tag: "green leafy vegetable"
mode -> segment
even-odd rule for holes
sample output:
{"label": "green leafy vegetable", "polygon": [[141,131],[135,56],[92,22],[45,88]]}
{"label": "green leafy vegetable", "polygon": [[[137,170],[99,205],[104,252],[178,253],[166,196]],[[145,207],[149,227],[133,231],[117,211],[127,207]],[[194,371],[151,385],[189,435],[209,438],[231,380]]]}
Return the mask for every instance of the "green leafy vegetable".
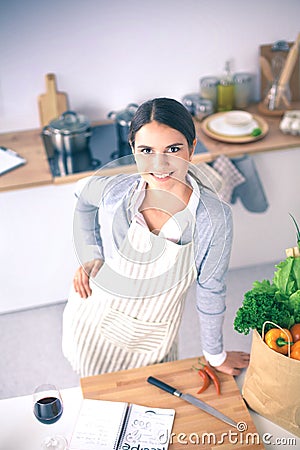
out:
{"label": "green leafy vegetable", "polygon": [[278,269],[276,273],[275,271],[273,282],[277,287],[280,293],[284,296],[290,296],[295,290],[295,281],[293,276],[292,269],[294,261],[294,257],[288,257],[286,260],[282,261],[276,266],[274,266]]}
{"label": "green leafy vegetable", "polygon": [[295,260],[294,261],[292,271],[293,271],[292,276],[294,277],[295,283],[297,287],[297,291],[298,290],[300,289],[300,258],[298,257],[293,259]]}
{"label": "green leafy vegetable", "polygon": [[[253,283],[253,289],[247,292],[245,295],[242,307],[240,307],[236,314],[234,322],[234,329],[240,333],[248,334],[251,329],[256,329],[261,334],[263,323],[268,320],[276,323],[283,327],[288,328],[293,325],[294,320],[289,311],[284,306],[284,305],[276,300],[275,295],[277,288],[274,284],[270,284],[269,280],[264,280],[261,283],[257,281]],[[266,326],[266,331],[273,326]]]}
{"label": "green leafy vegetable", "polygon": [[251,135],[255,137],[260,135],[262,134],[262,130],[259,128],[254,128],[251,133]]}
{"label": "green leafy vegetable", "polygon": [[[295,323],[300,323],[300,258],[289,257],[275,266],[277,270],[274,274],[273,282],[264,279],[261,283],[257,281],[253,283],[253,288],[245,294],[243,303],[237,312],[234,322],[234,329],[241,333],[248,334],[251,329],[256,329],[261,334],[263,325],[265,321],[272,321],[284,328],[289,328]],[[273,326],[266,326],[266,331]]]}
{"label": "green leafy vegetable", "polygon": [[295,225],[297,233],[296,237],[298,246],[300,250],[300,232],[299,227],[295,219],[292,214],[289,213],[289,214],[293,221]]}

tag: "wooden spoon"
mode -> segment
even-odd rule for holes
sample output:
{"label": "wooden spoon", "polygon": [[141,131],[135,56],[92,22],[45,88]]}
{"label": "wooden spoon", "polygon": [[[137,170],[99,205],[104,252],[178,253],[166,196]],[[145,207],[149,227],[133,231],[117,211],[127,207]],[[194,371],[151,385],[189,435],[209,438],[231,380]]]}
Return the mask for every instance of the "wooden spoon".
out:
{"label": "wooden spoon", "polygon": [[273,80],[273,76],[271,66],[269,62],[266,57],[262,56],[260,56],[260,64],[262,71],[262,72],[267,80],[267,81],[271,83]]}
{"label": "wooden spoon", "polygon": [[292,74],[299,54],[300,34],[299,33],[295,42],[289,51],[285,64],[280,76],[278,86],[278,94],[276,100],[276,104],[277,106],[280,102],[281,99],[285,102],[286,98],[285,98],[285,87],[289,82],[290,78]]}

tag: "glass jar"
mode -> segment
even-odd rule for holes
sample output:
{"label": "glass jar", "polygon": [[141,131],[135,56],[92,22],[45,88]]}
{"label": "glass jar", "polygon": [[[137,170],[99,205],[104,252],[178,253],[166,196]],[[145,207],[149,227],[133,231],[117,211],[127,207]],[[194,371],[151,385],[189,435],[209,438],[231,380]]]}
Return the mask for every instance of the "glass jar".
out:
{"label": "glass jar", "polygon": [[204,77],[200,79],[200,94],[203,98],[211,101],[213,105],[214,110],[216,110],[217,106],[217,87],[219,83],[219,79],[217,77],[209,76],[208,77]]}
{"label": "glass jar", "polygon": [[201,121],[201,120],[210,115],[214,113],[215,109],[214,108],[213,103],[211,100],[203,98],[199,98],[201,99],[195,104],[195,109],[194,114],[195,118]]}
{"label": "glass jar", "polygon": [[218,94],[217,100],[218,104],[217,108],[219,112],[224,111],[228,111],[233,109],[234,101],[234,86],[230,68],[230,62],[226,60],[225,67],[224,76],[220,79],[217,90]]}
{"label": "glass jar", "polygon": [[250,104],[252,99],[253,81],[253,75],[249,73],[245,72],[235,73],[233,77],[234,89],[234,104],[235,108],[246,108]]}
{"label": "glass jar", "polygon": [[190,113],[192,116],[199,120],[201,120],[205,117],[213,113],[214,109],[212,101],[208,99],[205,99],[202,97],[197,93],[186,94],[182,99],[182,103]]}
{"label": "glass jar", "polygon": [[291,100],[291,92],[289,84],[287,83],[281,86],[274,82],[269,82],[265,90],[263,103],[267,109],[271,111],[275,110],[284,111],[290,108]]}

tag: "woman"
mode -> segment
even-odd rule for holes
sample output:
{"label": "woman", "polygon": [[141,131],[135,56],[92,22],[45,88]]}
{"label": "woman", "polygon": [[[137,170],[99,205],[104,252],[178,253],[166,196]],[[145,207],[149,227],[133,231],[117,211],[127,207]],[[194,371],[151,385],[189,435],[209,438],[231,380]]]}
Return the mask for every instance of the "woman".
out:
{"label": "woman", "polygon": [[172,99],[158,98],[141,104],[132,120],[129,135],[129,141],[137,166],[138,174],[107,177],[92,177],[82,183],[75,212],[74,229],[74,242],[82,265],[76,272],[72,290],[64,313],[63,336],[63,351],[75,370],[83,376],[136,367],[176,359],[176,339],[187,290],[196,279],[197,290],[196,306],[200,322],[203,351],[205,357],[210,364],[220,371],[235,375],[248,365],[249,355],[242,352],[227,352],[223,349],[222,328],[225,309],[225,277],[228,267],[232,237],[231,209],[200,182],[196,168],[190,164],[196,144],[195,128],[191,116],[182,104]]}

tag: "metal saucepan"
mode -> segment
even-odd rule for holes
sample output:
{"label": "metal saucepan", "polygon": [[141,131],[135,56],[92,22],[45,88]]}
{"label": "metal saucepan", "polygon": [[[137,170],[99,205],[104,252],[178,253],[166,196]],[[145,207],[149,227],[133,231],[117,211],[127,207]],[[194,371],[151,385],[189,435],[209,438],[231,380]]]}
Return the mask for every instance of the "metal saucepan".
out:
{"label": "metal saucepan", "polygon": [[92,159],[90,154],[89,141],[92,134],[90,123],[85,116],[78,114],[73,111],[66,111],[59,117],[51,121],[50,124],[43,128],[42,132],[42,136],[50,162],[56,166],[56,175],[66,175],[72,173],[93,169],[100,165],[100,161]]}

